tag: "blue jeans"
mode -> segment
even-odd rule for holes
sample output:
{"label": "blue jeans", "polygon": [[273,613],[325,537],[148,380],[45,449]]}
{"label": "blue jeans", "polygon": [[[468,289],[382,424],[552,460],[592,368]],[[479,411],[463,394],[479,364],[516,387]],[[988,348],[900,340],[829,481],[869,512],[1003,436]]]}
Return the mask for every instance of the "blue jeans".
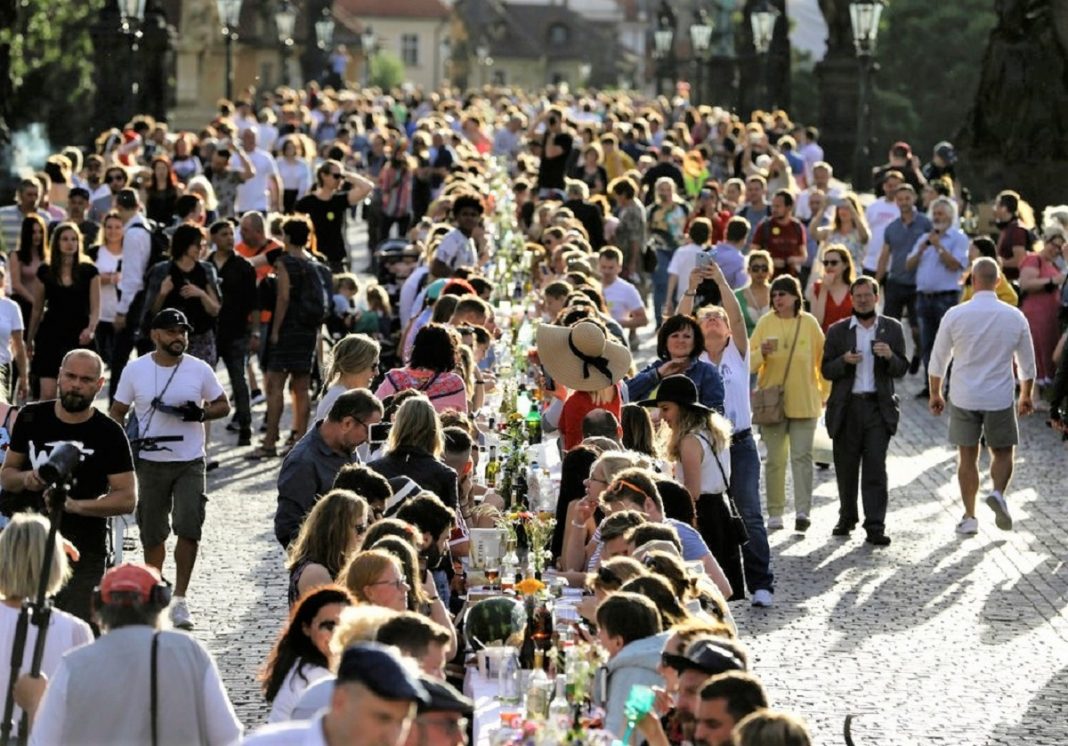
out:
{"label": "blue jeans", "polygon": [[925,371],[925,382],[929,360],[940,323],[946,312],[956,304],[959,298],[959,294],[955,290],[942,293],[917,293],[916,308],[920,334],[920,349]]}
{"label": "blue jeans", "polygon": [[774,577],[770,567],[770,551],[764,519],[761,509],[759,487],[760,461],[756,445],[751,432],[747,432],[733,443],[730,448],[731,462],[730,492],[738,510],[745,522],[750,540],[742,548],[744,574],[750,592],[762,589],[774,592]]}
{"label": "blue jeans", "polygon": [[247,336],[230,340],[218,340],[217,345],[218,357],[223,361],[231,382],[233,399],[235,411],[235,420],[242,430],[251,430],[251,414],[250,395],[246,373],[246,366],[248,358],[249,340]]}
{"label": "blue jeans", "polygon": [[672,256],[672,252],[658,249],[656,252],[657,256],[657,265],[652,277],[654,315],[657,328],[662,324],[662,310],[667,299],[667,291],[669,278],[668,269]]}

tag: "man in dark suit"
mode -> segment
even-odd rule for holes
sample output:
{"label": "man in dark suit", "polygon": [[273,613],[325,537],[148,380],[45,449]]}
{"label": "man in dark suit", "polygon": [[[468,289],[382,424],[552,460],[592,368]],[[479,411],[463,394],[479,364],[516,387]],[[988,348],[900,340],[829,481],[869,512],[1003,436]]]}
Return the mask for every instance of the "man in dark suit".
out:
{"label": "man in dark suit", "polygon": [[859,277],[850,286],[854,316],[836,322],[827,331],[821,368],[824,377],[833,383],[826,409],[826,424],[832,442],[840,504],[839,520],[832,533],[836,536],[848,536],[858,522],[857,505],[858,480],[863,467],[861,487],[867,541],[877,546],[890,545],[890,539],[885,533],[885,519],[888,497],[887,489],[886,456],[890,439],[897,430],[899,410],[893,379],[902,377],[908,369],[903,330],[898,320],[875,314],[879,285],[872,277]]}

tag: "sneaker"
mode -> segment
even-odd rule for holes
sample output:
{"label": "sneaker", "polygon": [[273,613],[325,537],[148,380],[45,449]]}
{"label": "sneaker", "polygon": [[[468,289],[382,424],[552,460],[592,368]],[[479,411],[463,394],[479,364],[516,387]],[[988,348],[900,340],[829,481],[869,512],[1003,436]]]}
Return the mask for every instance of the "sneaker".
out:
{"label": "sneaker", "polygon": [[751,605],[754,607],[765,608],[769,608],[773,606],[773,594],[770,590],[764,589],[759,589],[754,591],[751,598]]}
{"label": "sneaker", "polygon": [[960,522],[956,525],[956,533],[963,535],[975,535],[978,531],[978,520],[974,517],[964,516]]}
{"label": "sneaker", "polygon": [[250,428],[246,427],[240,431],[237,443],[237,446],[247,446],[251,445],[251,440],[252,436]]}
{"label": "sneaker", "polygon": [[770,531],[784,529],[784,521],[782,516],[769,516],[767,523],[767,529]]}
{"label": "sneaker", "polygon": [[192,630],[194,627],[185,597],[174,597],[170,606],[170,617],[173,627],[184,630]]}
{"label": "sneaker", "polygon": [[1007,503],[1003,495],[996,491],[989,494],[986,499],[986,504],[995,512],[995,525],[1000,529],[1006,531],[1012,530],[1013,526],[1013,521],[1008,508]]}
{"label": "sneaker", "polygon": [[237,432],[240,430],[240,426],[237,422],[236,419],[232,419],[226,426],[226,430],[229,432]]}
{"label": "sneaker", "polygon": [[798,512],[796,515],[795,524],[795,531],[803,533],[811,526],[811,522],[807,514]]}
{"label": "sneaker", "polygon": [[250,392],[250,405],[254,406],[265,402],[266,400],[265,394],[259,389],[255,389]]}

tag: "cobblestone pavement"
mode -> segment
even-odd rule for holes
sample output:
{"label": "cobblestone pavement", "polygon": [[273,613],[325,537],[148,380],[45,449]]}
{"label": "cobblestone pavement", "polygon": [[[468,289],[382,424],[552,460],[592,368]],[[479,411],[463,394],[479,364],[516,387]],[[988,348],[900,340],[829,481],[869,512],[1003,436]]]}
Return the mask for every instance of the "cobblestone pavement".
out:
{"label": "cobblestone pavement", "polygon": [[[774,569],[777,577],[776,607],[761,611],[739,603],[733,610],[744,639],[751,648],[754,671],[765,681],[775,706],[804,716],[820,744],[841,743],[844,717],[852,713],[855,744],[1068,744],[1068,537],[1068,520],[1061,511],[1065,451],[1037,415],[1021,423],[1022,444],[1009,500],[1018,526],[1012,534],[996,530],[989,510],[980,505],[980,535],[962,540],[953,531],[961,512],[954,474],[954,454],[945,444],[946,420],[934,420],[911,394],[922,384],[913,376],[902,385],[903,424],[890,449],[891,509],[886,523],[894,544],[881,550],[863,543],[861,530],[846,542],[829,536],[837,516],[833,471],[817,472],[812,526],[805,537],[785,530],[772,535]],[[278,461],[247,462],[233,435],[216,426],[212,453],[223,465],[209,476],[208,522],[189,598],[198,636],[214,654],[241,720],[251,729],[264,722],[267,711],[256,678],[286,614],[286,583],[281,550],[271,534]]]}

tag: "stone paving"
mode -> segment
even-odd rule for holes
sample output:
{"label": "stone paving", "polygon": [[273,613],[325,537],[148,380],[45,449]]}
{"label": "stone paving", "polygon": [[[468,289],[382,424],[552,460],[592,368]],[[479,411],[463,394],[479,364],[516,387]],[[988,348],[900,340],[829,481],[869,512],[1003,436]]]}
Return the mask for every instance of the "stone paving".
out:
{"label": "stone paving", "polygon": [[[1068,744],[1068,522],[1060,509],[1065,450],[1037,415],[1023,422],[1017,472],[1009,497],[1018,528],[1013,533],[998,532],[986,507],[980,506],[980,535],[962,539],[953,532],[961,512],[954,474],[954,454],[945,444],[946,420],[934,420],[911,394],[921,386],[919,377],[910,377],[901,388],[904,409],[901,429],[890,448],[891,510],[886,523],[894,544],[882,550],[865,544],[860,530],[848,541],[830,537],[837,513],[833,471],[817,472],[812,526],[805,537],[787,530],[771,534],[777,583],[775,608],[761,611],[739,603],[732,610],[752,654],[754,671],[765,681],[775,706],[804,716],[820,744],[841,744],[845,715],[853,714],[852,736],[855,744]],[[213,450],[223,467],[209,475],[210,500],[202,550],[189,596],[198,636],[216,657],[232,701],[248,729],[262,724],[268,712],[256,678],[287,613],[282,551],[271,533],[278,461],[246,462],[243,450],[232,447],[236,436],[217,427]]]}

